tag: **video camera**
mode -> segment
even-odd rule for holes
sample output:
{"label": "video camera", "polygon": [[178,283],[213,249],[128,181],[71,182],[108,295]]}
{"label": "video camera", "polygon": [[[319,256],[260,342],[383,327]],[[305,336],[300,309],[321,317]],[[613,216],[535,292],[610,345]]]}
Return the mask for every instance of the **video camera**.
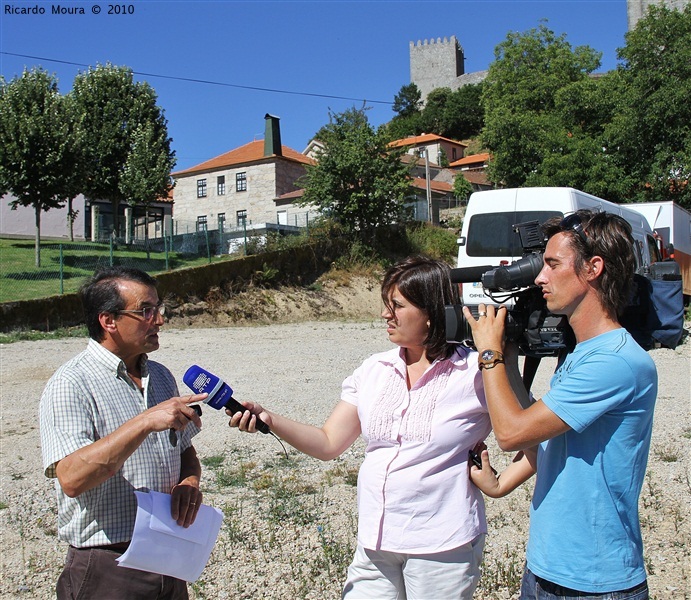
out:
{"label": "video camera", "polygon": [[[495,303],[503,304],[513,299],[513,306],[509,306],[505,324],[506,339],[517,343],[521,352],[527,356],[539,357],[558,356],[561,351],[573,348],[575,339],[566,317],[549,312],[541,291],[533,282],[543,267],[543,256],[546,244],[546,239],[537,220],[513,225],[513,231],[520,236],[524,257],[506,266],[488,266],[451,269],[451,283],[482,283],[484,293]],[[445,306],[447,342],[472,344],[472,331],[462,312],[462,305]],[[472,314],[477,319],[478,305],[469,305]]]}

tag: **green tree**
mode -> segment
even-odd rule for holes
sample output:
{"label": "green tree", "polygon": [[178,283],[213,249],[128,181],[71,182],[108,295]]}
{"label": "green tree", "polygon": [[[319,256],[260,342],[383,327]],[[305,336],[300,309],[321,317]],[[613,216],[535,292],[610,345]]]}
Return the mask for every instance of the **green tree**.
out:
{"label": "green tree", "polygon": [[459,170],[454,177],[454,182],[453,186],[454,196],[465,204],[473,190],[472,184],[465,178],[463,174]]}
{"label": "green tree", "polygon": [[33,207],[35,214],[35,265],[40,268],[41,212],[61,207],[76,194],[78,182],[78,134],[74,116],[68,104],[59,92],[56,78],[41,68],[26,71],[8,83],[4,79],[0,80],[0,190],[11,192],[17,198],[10,203],[13,210],[20,206]]}
{"label": "green tree", "polygon": [[426,99],[424,107],[421,114],[420,121],[421,132],[442,135],[449,129],[449,116],[447,110],[447,106],[453,93],[450,88],[436,88],[429,93]]}
{"label": "green tree", "polygon": [[383,128],[386,135],[389,141],[401,139],[421,133],[420,122],[421,114],[420,110],[422,105],[421,94],[419,88],[413,83],[408,85],[404,85],[394,99],[393,110],[396,114]]}
{"label": "green tree", "polygon": [[400,117],[408,117],[419,113],[423,103],[420,90],[414,82],[409,84],[402,86],[398,94],[394,97],[393,110]]}
{"label": "green tree", "polygon": [[405,117],[396,116],[390,121],[381,127],[382,131],[386,136],[388,141],[392,141],[418,135],[422,132],[422,128],[420,124],[421,117],[421,113],[418,112]]}
{"label": "green tree", "polygon": [[382,130],[375,131],[369,123],[365,110],[352,108],[340,113],[330,113],[330,122],[319,130],[315,136],[323,145],[323,149],[318,153],[316,165],[308,167],[306,176],[301,182],[305,188],[302,205],[315,205],[325,214],[334,218],[349,232],[357,236],[365,243],[372,242],[376,226],[405,221],[408,216],[406,205],[410,192],[410,187],[408,167],[400,159],[401,152],[391,152],[387,147],[388,138]]}
{"label": "green tree", "polygon": [[423,107],[419,90],[415,84],[403,86],[394,99],[393,109],[397,114],[385,127],[391,141],[428,132],[452,139],[460,140],[478,136],[484,123],[484,110],[481,102],[482,84],[466,85],[453,92],[448,88],[437,88],[430,93]]}
{"label": "green tree", "polygon": [[[132,145],[122,172],[119,183],[119,190],[130,205],[142,205],[146,207],[168,193],[171,186],[170,178],[171,164],[168,158],[168,153],[161,137],[157,135],[155,128],[151,121],[138,126],[132,137]],[[148,237],[148,225],[144,232]],[[161,190],[166,190],[166,194],[161,194]]]}
{"label": "green tree", "polygon": [[[557,36],[542,23],[539,28],[530,30],[526,34],[510,33],[495,51],[495,59],[483,84],[482,101],[484,109],[485,123],[481,136],[483,143],[494,156],[488,170],[489,179],[510,187],[525,185],[529,179],[547,179],[547,173],[540,172],[543,162],[554,155],[568,155],[571,149],[570,140],[580,140],[581,131],[573,128],[584,126],[577,123],[565,123],[560,95],[571,86],[581,84],[600,66],[600,53],[586,46],[572,48],[563,35]],[[589,171],[593,164],[603,160],[602,152],[583,155],[589,164],[582,166]],[[573,173],[573,181],[584,181],[582,171]],[[564,172],[560,165],[557,170]]]}
{"label": "green tree", "polygon": [[574,187],[614,201],[619,201],[626,186],[626,176],[611,159],[607,152],[604,137],[604,129],[613,117],[616,107],[616,95],[612,93],[612,79],[609,74],[598,78],[588,78],[566,84],[555,93],[554,110],[550,117],[552,126],[543,128],[543,150],[540,165],[526,176],[525,185],[534,186],[555,186]]}
{"label": "green tree", "polygon": [[[114,228],[116,235],[120,233],[118,215],[121,202],[129,200],[128,193],[135,189],[141,190],[140,183],[132,183],[132,176],[123,184],[127,164],[134,160],[140,169],[146,161],[146,173],[158,173],[165,165],[168,175],[175,165],[175,153],[171,150],[166,121],[163,111],[157,104],[157,95],[148,83],[134,81],[132,72],[130,68],[105,65],[79,74],[75,79],[72,94],[82,120],[81,125],[84,132],[84,183],[83,192],[89,199],[104,199],[112,201]],[[162,176],[144,177],[152,187],[145,192],[147,197],[162,197],[168,194],[169,181]],[[136,159],[129,159],[136,143],[142,145],[142,135],[147,137],[146,145],[153,151],[147,158],[141,151]]]}
{"label": "green tree", "polygon": [[444,127],[442,135],[451,139],[462,140],[474,137],[480,134],[484,121],[484,111],[481,99],[482,95],[483,83],[464,85],[454,92],[448,97],[444,111]]}
{"label": "green tree", "polygon": [[622,62],[616,73],[619,109],[611,124],[606,129],[606,141],[614,162],[629,175],[630,185],[627,199],[638,201],[657,201],[672,200],[691,209],[691,121],[691,5],[687,4],[683,11],[651,5],[645,17],[638,21],[636,28],[626,34],[626,45],[618,51]]}

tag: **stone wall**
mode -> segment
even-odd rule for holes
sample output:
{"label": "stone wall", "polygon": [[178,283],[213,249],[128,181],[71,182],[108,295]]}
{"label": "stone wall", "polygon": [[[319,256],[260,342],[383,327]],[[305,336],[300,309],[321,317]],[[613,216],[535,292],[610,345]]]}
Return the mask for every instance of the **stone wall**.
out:
{"label": "stone wall", "polygon": [[456,89],[457,78],[464,73],[464,53],[455,36],[435,39],[415,42],[410,42],[410,76],[411,82],[416,84],[422,94],[423,100],[434,88],[446,87]]}
{"label": "stone wall", "polygon": [[[195,174],[179,178],[176,183],[174,212],[175,220],[178,224],[176,233],[187,233],[195,231],[195,224],[198,216],[207,216],[208,229],[217,229],[218,213],[225,213],[226,225],[231,228],[237,226],[237,211],[246,210],[248,224],[277,223],[277,208],[275,198],[287,192],[296,190],[295,181],[305,173],[305,165],[285,159],[271,157],[262,162]],[[237,173],[246,173],[247,191],[236,191],[236,177]],[[197,183],[199,179],[207,179],[207,197],[197,199]],[[225,194],[217,195],[217,180],[218,176],[225,176]]]}
{"label": "stone wall", "polygon": [[[225,213],[226,223],[232,227],[236,226],[237,211],[243,210],[247,211],[247,219],[253,223],[267,222],[267,206],[273,204],[272,200],[276,195],[275,163],[269,162],[194,174],[177,180],[175,192],[174,218],[178,222],[178,233],[187,233],[195,230],[193,225],[199,216],[206,216],[209,229],[215,229],[219,213]],[[201,179],[207,179],[207,197],[197,198],[197,182]],[[236,176],[240,173],[246,173],[246,191],[236,191]],[[219,195],[217,191],[217,180],[219,176],[225,176],[225,194]],[[272,217],[268,222],[275,222],[275,213]],[[184,222],[185,230],[179,229]]]}
{"label": "stone wall", "polygon": [[[303,285],[311,282],[328,269],[344,250],[345,242],[334,240],[281,251],[265,253],[188,269],[182,269],[157,275],[158,289],[161,298],[173,305],[196,299],[204,299],[212,288],[224,287],[230,284],[237,291],[250,284],[258,271],[264,271],[267,266],[277,270],[277,275],[270,283]],[[17,330],[32,330],[50,331],[63,327],[77,326],[84,323],[82,308],[77,294],[73,293],[32,300],[0,303],[0,331],[5,333]]]}
{"label": "stone wall", "polygon": [[630,31],[635,28],[638,21],[645,16],[650,5],[664,4],[669,8],[679,10],[683,10],[685,6],[689,4],[689,0],[627,0],[628,31]]}
{"label": "stone wall", "polygon": [[445,87],[455,91],[464,85],[481,83],[485,78],[488,71],[482,71],[471,73],[465,73],[464,60],[464,51],[454,35],[449,38],[440,38],[415,42],[410,42],[410,82],[416,84],[424,100],[433,89]]}

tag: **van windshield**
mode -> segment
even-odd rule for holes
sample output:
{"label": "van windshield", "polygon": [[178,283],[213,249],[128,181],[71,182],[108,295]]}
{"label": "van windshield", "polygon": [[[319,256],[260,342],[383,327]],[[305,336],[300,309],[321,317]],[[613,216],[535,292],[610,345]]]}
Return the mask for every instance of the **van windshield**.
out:
{"label": "van windshield", "polygon": [[469,223],[466,246],[467,256],[480,257],[513,256],[521,256],[523,252],[520,242],[520,236],[513,231],[514,224],[537,220],[541,224],[551,217],[564,216],[560,211],[513,211],[509,212],[486,213],[473,215]]}

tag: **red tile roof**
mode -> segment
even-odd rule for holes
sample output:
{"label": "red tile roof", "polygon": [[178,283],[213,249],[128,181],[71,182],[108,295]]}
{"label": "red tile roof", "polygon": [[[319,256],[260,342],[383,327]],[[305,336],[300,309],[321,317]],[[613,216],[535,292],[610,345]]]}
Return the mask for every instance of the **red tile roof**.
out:
{"label": "red tile roof", "polygon": [[422,134],[417,136],[413,136],[393,141],[389,143],[390,147],[414,146],[418,145],[431,143],[435,142],[444,141],[463,147],[467,147],[467,144],[434,134]]}
{"label": "red tile roof", "polygon": [[277,200],[290,200],[298,198],[301,198],[304,194],[305,190],[303,189],[299,189],[294,191],[282,194],[283,195],[278,196]]}
{"label": "red tile roof", "polygon": [[[433,192],[444,194],[449,193],[453,191],[453,185],[446,182],[436,181],[431,181],[430,187]],[[293,200],[302,197],[304,194],[305,189],[300,189],[283,194],[276,199],[278,200]],[[423,178],[415,177],[411,179],[411,186],[419,189],[426,190],[426,180]]]}
{"label": "red tile roof", "polygon": [[[256,140],[185,170],[172,173],[173,177],[179,177],[188,175],[199,172],[209,171],[262,161],[268,158],[276,158],[276,155],[264,156],[264,140]],[[315,164],[314,160],[286,146],[282,146],[282,158],[304,164]]]}
{"label": "red tile roof", "polygon": [[474,155],[470,155],[453,162],[449,165],[450,167],[467,166],[467,165],[485,163],[489,161],[490,157],[490,153],[479,153]]}
{"label": "red tile roof", "polygon": [[[440,181],[431,181],[430,186],[431,190],[438,193],[445,194],[449,193],[453,191],[453,185],[449,183]],[[414,177],[416,178],[412,178],[411,185],[419,189],[426,190],[426,180],[423,178]]]}
{"label": "red tile roof", "polygon": [[483,185],[491,185],[484,170],[465,170],[461,172],[466,180],[472,184]]}

